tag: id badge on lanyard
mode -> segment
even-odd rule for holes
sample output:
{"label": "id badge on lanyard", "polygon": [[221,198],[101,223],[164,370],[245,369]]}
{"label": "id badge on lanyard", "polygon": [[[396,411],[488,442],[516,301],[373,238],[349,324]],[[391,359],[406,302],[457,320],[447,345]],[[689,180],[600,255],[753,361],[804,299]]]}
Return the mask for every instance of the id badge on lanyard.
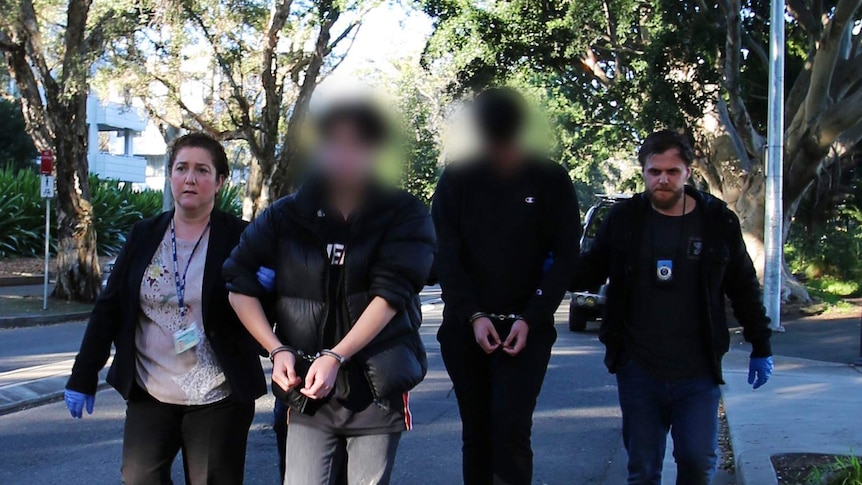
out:
{"label": "id badge on lanyard", "polygon": [[194,321],[185,326],[186,309],[185,302],[185,295],[186,277],[191,261],[203,238],[210,226],[208,223],[189,255],[188,262],[182,275],[180,277],[176,240],[175,228],[173,218],[171,221],[171,233],[172,253],[174,268],[174,277],[176,286],[177,298],[180,310],[180,317],[183,323],[182,328],[173,333],[174,348],[176,353],[180,354],[196,347],[200,342],[200,333],[198,330],[198,323]]}
{"label": "id badge on lanyard", "polygon": [[197,322],[193,322],[186,327],[173,333],[174,344],[175,350],[178,355],[197,346],[200,341],[197,324]]}

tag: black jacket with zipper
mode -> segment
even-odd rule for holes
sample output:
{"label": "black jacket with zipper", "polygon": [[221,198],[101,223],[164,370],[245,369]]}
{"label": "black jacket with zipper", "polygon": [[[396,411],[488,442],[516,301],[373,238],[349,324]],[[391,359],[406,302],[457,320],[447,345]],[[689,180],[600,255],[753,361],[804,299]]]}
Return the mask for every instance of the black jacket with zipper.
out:
{"label": "black jacket with zipper", "polygon": [[[96,394],[99,372],[108,360],[112,344],[116,350],[107,380],[124,398],[128,398],[135,382],[136,368],[135,336],[140,316],[140,287],[143,275],[162,241],[173,216],[173,210],[135,224],[117,258],[105,288],[97,300],[66,388],[86,394]],[[234,398],[243,401],[250,401],[266,393],[266,387],[259,357],[260,347],[243,327],[229,304],[221,267],[247,224],[238,218],[215,209],[211,215],[211,224],[202,287],[203,327]]]}
{"label": "black jacket with zipper", "polygon": [[353,358],[363,369],[375,399],[406,391],[418,384],[427,370],[425,351],[418,330],[421,323],[419,292],[425,284],[433,262],[436,240],[428,209],[419,200],[404,192],[375,186],[364,204],[352,215],[341,278],[343,301],[328,301],[330,261],[322,234],[322,192],[316,182],[309,181],[296,193],[278,200],[249,226],[223,268],[229,291],[262,298],[268,293],[258,282],[255,271],[262,266],[274,268],[276,273],[275,301],[276,333],[282,342],[306,354],[314,355],[322,350],[324,329],[328,314],[337,304],[346,305],[340,313],[349,321],[336,323],[339,328],[349,331],[374,297],[381,297],[398,312],[374,340]]}
{"label": "black jacket with zipper", "polygon": [[[703,237],[704,243],[700,289],[704,310],[703,320],[708,329],[704,333],[709,351],[712,373],[717,382],[723,383],[721,368],[722,357],[729,349],[730,339],[726,316],[725,296],[730,299],[734,315],[742,326],[744,339],[752,344],[752,357],[771,356],[769,319],[766,315],[760,287],[752,261],[748,255],[737,216],[723,202],[710,195],[686,186],[686,193],[697,201],[697,209],[703,219]],[[611,372],[615,372],[623,342],[623,328],[627,324],[629,299],[637,279],[638,259],[644,231],[645,217],[651,206],[646,194],[638,194],[631,199],[615,204],[600,228],[588,251],[583,255],[576,278],[578,288],[596,288],[608,279],[607,298],[599,338],[606,346],[605,364]]]}

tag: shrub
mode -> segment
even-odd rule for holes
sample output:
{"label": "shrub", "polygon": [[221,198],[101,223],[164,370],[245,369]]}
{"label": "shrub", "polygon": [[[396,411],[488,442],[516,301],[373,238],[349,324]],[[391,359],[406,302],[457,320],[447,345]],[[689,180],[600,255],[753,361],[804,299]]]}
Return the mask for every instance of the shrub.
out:
{"label": "shrub", "polygon": [[[0,170],[0,258],[15,256],[33,257],[41,254],[44,247],[44,202],[39,195],[39,175],[31,171]],[[162,210],[162,191],[156,190],[133,191],[130,184],[112,180],[100,180],[92,176],[90,180],[91,197],[95,218],[94,224],[98,235],[97,240],[99,255],[108,255],[117,253],[125,242],[126,235],[134,224],[142,219],[158,215]],[[217,208],[235,215],[241,214],[241,186],[225,186],[217,198]],[[51,219],[51,252],[56,252],[56,216],[52,206]]]}
{"label": "shrub", "polygon": [[856,296],[860,293],[859,283],[862,279],[862,211],[862,199],[853,199],[841,206],[822,223],[814,224],[806,224],[804,220],[798,221],[791,226],[785,250],[786,258],[792,272],[808,280],[808,286],[816,290],[838,297]]}
{"label": "shrub", "polygon": [[[31,171],[21,171],[17,172],[7,169],[0,171],[0,257],[5,257],[13,255],[28,256],[35,256],[43,251],[44,243],[44,203],[40,197],[40,187],[38,175]],[[51,228],[55,227],[55,216],[51,214],[52,221]]]}

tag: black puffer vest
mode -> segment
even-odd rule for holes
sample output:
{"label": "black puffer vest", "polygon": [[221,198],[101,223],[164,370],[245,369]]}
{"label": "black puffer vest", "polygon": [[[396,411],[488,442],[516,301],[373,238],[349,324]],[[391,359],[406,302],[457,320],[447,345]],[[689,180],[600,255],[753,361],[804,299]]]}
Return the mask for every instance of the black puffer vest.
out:
{"label": "black puffer vest", "polygon": [[344,305],[344,321],[337,322],[339,329],[350,330],[374,297],[383,297],[398,313],[374,340],[353,358],[362,368],[376,400],[410,390],[424,378],[427,368],[425,350],[420,337],[421,314],[418,294],[427,279],[433,262],[436,240],[428,209],[419,200],[404,192],[376,187],[362,209],[353,216],[341,279],[343,301],[328,301],[330,264],[325,241],[321,238],[320,193],[315,184],[307,184],[295,194],[279,200],[256,219],[243,234],[239,244],[225,264],[224,273],[230,291],[262,297],[262,290],[254,274],[261,265],[276,269],[276,333],[281,341],[304,353],[313,355],[322,350],[324,327],[329,312],[336,311],[335,305]]}

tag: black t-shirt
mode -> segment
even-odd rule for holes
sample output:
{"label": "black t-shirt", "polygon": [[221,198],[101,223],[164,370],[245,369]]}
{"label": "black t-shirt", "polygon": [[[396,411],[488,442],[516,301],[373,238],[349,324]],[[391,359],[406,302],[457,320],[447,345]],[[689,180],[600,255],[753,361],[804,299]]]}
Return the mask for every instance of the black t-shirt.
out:
{"label": "black t-shirt", "polygon": [[[387,398],[375,403],[363,371],[357,362],[349,361],[338,373],[334,390],[330,396],[318,403],[311,403],[308,409],[311,414],[291,413],[289,419],[293,423],[298,423],[346,436],[356,436],[400,432],[409,428],[406,394]],[[349,240],[351,220],[346,220],[335,210],[321,210],[318,214],[322,219],[321,232],[330,262],[327,289],[329,306],[323,334],[324,348],[332,348],[345,336],[352,326],[346,310],[343,279],[343,267],[349,252]]]}
{"label": "black t-shirt", "polygon": [[629,313],[625,333],[625,346],[627,355],[655,376],[664,379],[680,379],[708,375],[710,371],[709,355],[703,334],[706,330],[704,319],[704,304],[701,285],[702,221],[701,212],[697,208],[684,216],[666,216],[652,209],[648,209],[639,256],[636,283],[630,297]]}

